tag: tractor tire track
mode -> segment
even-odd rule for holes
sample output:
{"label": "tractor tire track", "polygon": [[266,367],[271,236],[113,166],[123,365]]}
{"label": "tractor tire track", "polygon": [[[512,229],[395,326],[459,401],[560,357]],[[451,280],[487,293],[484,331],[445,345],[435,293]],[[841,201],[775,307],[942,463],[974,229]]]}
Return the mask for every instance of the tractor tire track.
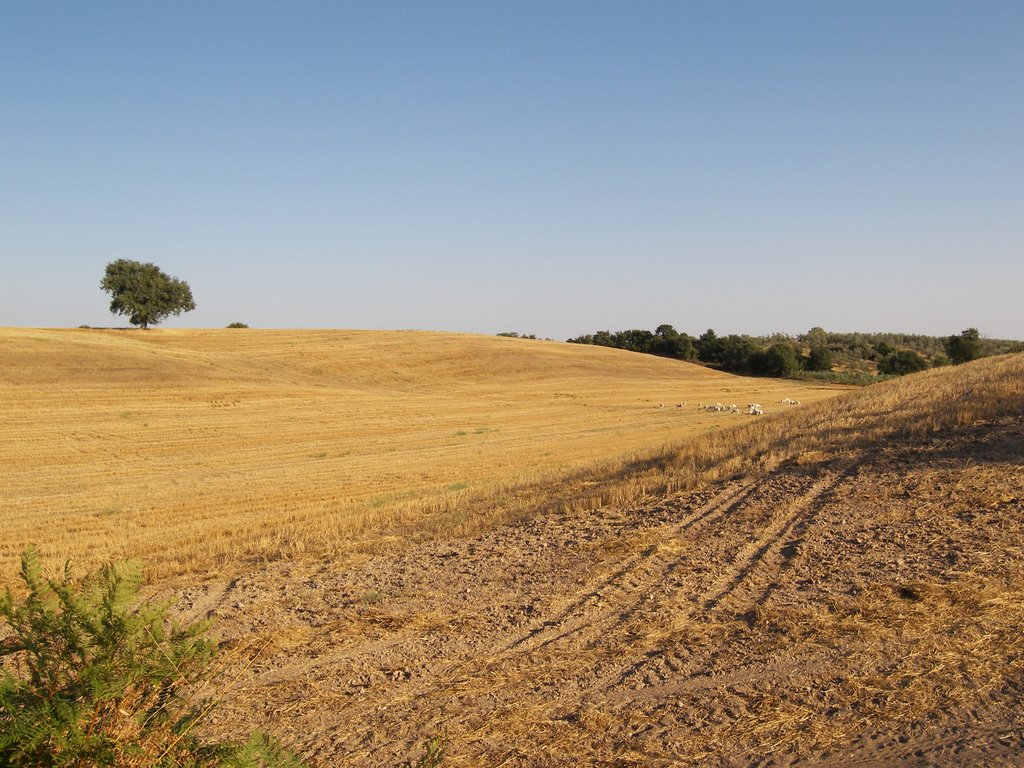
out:
{"label": "tractor tire track", "polygon": [[555,616],[508,645],[502,650],[522,653],[541,649],[572,638],[579,644],[596,641],[629,617],[622,610],[622,605],[642,607],[650,601],[656,585],[663,584],[679,564],[679,558],[665,553],[663,543],[675,539],[692,529],[714,525],[743,507],[757,487],[751,482],[732,486],[680,519],[645,532],[645,538],[652,541],[646,544],[641,552],[631,556],[610,575],[601,575],[581,590],[579,597]]}
{"label": "tractor tire track", "polygon": [[[689,597],[686,605],[679,609],[685,613],[684,623],[726,626],[726,640],[714,647],[727,647],[739,630],[734,624],[748,621],[779,585],[781,575],[797,552],[796,542],[809,531],[834,490],[856,471],[856,464],[850,463],[830,470],[795,496],[789,495],[787,503],[776,507],[751,541],[742,546],[731,560],[722,562],[717,577],[701,591]],[[621,671],[617,678],[603,681],[608,689],[635,689],[663,686],[670,682],[673,690],[678,689],[678,678],[685,670],[690,680],[704,680],[714,675],[720,651],[712,652],[704,659],[695,658],[688,648],[660,642],[644,652],[644,656]],[[771,505],[772,494],[766,486],[764,495],[751,499],[752,504]],[[729,535],[728,531],[718,531],[725,541]]]}

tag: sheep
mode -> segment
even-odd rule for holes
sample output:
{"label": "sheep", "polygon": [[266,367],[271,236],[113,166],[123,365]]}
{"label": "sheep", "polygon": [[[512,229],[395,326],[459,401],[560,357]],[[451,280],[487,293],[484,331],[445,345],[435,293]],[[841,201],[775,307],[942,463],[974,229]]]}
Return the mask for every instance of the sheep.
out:
{"label": "sheep", "polygon": [[748,409],[747,413],[750,415],[763,415],[764,411],[761,405],[756,403],[748,403]]}

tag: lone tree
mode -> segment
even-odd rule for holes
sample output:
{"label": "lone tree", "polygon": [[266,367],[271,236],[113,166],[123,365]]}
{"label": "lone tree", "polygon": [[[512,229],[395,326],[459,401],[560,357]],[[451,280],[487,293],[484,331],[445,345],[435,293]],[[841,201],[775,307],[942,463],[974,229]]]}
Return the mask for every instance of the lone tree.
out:
{"label": "lone tree", "polygon": [[960,364],[977,359],[982,356],[982,347],[979,331],[974,327],[963,330],[959,336],[955,335],[949,337],[945,343],[946,352],[953,364]]}
{"label": "lone tree", "polygon": [[189,285],[183,281],[167,275],[154,264],[122,259],[108,263],[100,288],[112,295],[110,307],[112,313],[129,316],[130,323],[145,329],[151,324],[157,324],[170,315],[177,315],[196,308]]}

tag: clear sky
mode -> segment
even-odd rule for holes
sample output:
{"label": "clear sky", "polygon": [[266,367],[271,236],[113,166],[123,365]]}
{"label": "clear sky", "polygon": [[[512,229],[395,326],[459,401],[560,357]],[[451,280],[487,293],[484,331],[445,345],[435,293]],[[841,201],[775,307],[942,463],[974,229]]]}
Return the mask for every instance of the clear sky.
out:
{"label": "clear sky", "polygon": [[972,326],[995,338],[1024,338],[1024,4],[1021,0],[795,2],[506,1],[206,2],[5,0],[0,12],[0,326],[125,325],[98,286],[107,262],[120,258],[150,261],[191,285],[199,309],[165,322],[166,327],[221,327],[236,320],[254,327],[407,328],[488,333],[515,331],[560,339],[594,331],[671,325],[691,333],[801,333],[816,325],[838,331],[895,331],[947,335]]}

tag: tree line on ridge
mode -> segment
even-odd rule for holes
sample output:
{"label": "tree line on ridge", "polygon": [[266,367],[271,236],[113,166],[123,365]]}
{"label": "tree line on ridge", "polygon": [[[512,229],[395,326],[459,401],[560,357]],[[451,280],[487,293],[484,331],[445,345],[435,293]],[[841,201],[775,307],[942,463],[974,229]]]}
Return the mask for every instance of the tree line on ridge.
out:
{"label": "tree line on ridge", "polygon": [[663,324],[653,331],[634,329],[614,332],[600,331],[569,339],[569,343],[605,346],[681,360],[702,363],[727,372],[756,376],[826,378],[833,379],[882,375],[900,375],[943,365],[958,364],[982,357],[1024,350],[1024,342],[984,339],[976,328],[969,328],[958,334],[947,337],[889,333],[829,333],[819,326],[795,337],[783,334],[758,337],[742,334],[719,335],[710,328],[698,337],[679,332],[671,325]]}

